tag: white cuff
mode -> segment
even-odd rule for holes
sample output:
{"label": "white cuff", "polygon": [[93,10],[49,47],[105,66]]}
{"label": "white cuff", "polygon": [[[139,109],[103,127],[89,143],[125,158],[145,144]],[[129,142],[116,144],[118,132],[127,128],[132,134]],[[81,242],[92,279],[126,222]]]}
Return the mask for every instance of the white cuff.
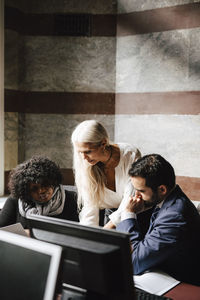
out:
{"label": "white cuff", "polygon": [[121,221],[121,215],[119,211],[119,209],[117,210],[111,214],[110,213],[109,218],[116,227]]}
{"label": "white cuff", "polygon": [[133,212],[123,211],[121,214],[121,221],[125,220],[126,219],[132,218],[137,219],[137,217],[135,213]]}

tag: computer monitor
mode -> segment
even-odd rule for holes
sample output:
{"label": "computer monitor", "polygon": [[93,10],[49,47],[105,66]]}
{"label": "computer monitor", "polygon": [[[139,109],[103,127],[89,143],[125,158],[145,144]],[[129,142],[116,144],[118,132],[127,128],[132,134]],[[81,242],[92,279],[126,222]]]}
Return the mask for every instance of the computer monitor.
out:
{"label": "computer monitor", "polygon": [[35,215],[30,215],[28,219],[31,235],[33,238],[63,246],[63,256],[61,278],[63,284],[65,288],[66,297],[61,299],[81,299],[104,300],[119,299],[134,300],[134,290],[131,257],[131,251],[129,238],[128,234],[112,230],[108,230],[98,227],[91,227],[78,224],[80,223],[54,218]]}
{"label": "computer monitor", "polygon": [[35,240],[31,238],[8,232],[0,231],[0,298],[8,300],[53,300],[55,296],[55,291],[59,267],[61,258],[62,248],[56,245],[51,245],[47,243]]}

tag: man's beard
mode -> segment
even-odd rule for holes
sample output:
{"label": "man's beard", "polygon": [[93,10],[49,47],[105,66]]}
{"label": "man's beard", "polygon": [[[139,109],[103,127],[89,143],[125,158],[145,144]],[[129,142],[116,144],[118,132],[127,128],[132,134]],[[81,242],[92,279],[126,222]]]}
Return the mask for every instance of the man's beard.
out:
{"label": "man's beard", "polygon": [[153,194],[151,200],[152,201],[144,201],[144,204],[145,208],[150,208],[154,206],[155,206],[161,202],[162,202],[162,199],[159,197],[157,192],[156,192],[154,193]]}

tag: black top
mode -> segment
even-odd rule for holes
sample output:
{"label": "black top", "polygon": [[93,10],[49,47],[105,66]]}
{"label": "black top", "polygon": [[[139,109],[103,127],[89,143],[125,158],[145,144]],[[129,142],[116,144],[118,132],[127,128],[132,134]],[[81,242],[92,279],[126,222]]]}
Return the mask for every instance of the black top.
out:
{"label": "black top", "polygon": [[[26,218],[22,217],[20,213],[19,214],[18,203],[18,199],[16,198],[12,198],[10,195],[6,201],[1,211],[0,212],[0,227],[6,226],[20,222],[24,228],[27,228],[27,223]],[[77,207],[77,194],[74,192],[65,190],[65,202],[64,207],[62,213],[54,216],[52,217],[63,219],[74,221],[79,221]]]}

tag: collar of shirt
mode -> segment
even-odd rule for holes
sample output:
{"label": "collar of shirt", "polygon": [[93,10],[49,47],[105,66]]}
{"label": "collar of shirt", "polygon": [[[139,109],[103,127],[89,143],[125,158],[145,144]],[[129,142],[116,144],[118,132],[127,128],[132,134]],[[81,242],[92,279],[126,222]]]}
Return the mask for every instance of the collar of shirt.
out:
{"label": "collar of shirt", "polygon": [[157,207],[161,208],[164,202],[164,200],[158,204],[157,204],[156,208]]}
{"label": "collar of shirt", "polygon": [[167,199],[168,196],[173,192],[177,185],[175,185],[170,191],[170,192],[167,196],[163,201],[158,204],[157,204],[156,208],[157,207],[161,208],[165,200],[166,199]]}

